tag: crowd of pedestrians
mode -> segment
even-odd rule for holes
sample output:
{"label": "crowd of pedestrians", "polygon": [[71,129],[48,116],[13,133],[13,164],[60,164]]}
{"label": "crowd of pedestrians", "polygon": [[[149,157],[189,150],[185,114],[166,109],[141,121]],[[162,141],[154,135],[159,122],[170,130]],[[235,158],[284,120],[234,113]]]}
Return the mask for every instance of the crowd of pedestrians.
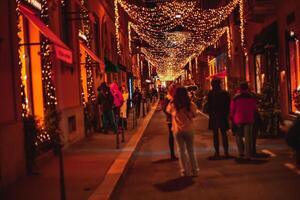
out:
{"label": "crowd of pedestrians", "polygon": [[[235,94],[231,98],[230,94],[221,87],[222,83],[220,79],[215,79],[210,82],[212,87],[207,96],[207,111],[209,118],[208,128],[213,132],[213,143],[215,152],[213,158],[220,158],[219,143],[219,134],[221,133],[224,152],[225,157],[231,158],[227,133],[230,128],[235,138],[238,151],[237,161],[250,161],[257,157],[256,150],[257,127],[259,122],[258,103],[256,95],[250,90],[247,82],[242,82],[236,90]],[[193,121],[197,113],[197,109],[190,96],[186,88],[173,84],[168,87],[166,94],[162,89],[159,96],[162,105],[162,109],[166,115],[166,120],[169,132],[169,140],[170,156],[171,160],[177,160],[174,146],[175,140],[177,145],[177,153],[179,158],[180,172],[182,176],[197,176],[199,170],[197,161],[194,150],[194,136],[195,130]],[[289,130],[287,136],[287,142],[296,152],[296,161],[299,166],[300,164],[300,116],[295,121],[293,125]]]}
{"label": "crowd of pedestrians", "polygon": [[[185,87],[172,84],[167,88],[152,89],[140,91],[139,87],[136,87],[130,101],[128,91],[125,85],[119,86],[115,81],[108,86],[105,82],[98,87],[98,101],[101,119],[101,126],[104,133],[108,133],[109,129],[115,133],[121,128],[127,129],[127,125],[128,111],[131,104],[135,111],[135,118],[141,117],[141,106],[143,117],[147,109],[145,105],[149,102],[154,102],[159,99],[159,110],[163,110],[166,115],[166,119],[169,135],[169,142],[170,160],[177,160],[179,157],[180,172],[182,176],[197,176],[199,171],[198,164],[194,150],[194,136],[195,130],[193,121],[198,111],[196,106],[192,100],[192,96]],[[250,90],[247,82],[241,83],[237,89],[235,94],[231,97],[229,93],[221,87],[222,83],[220,79],[213,79],[211,82],[211,89],[206,96],[207,102],[205,109],[209,117],[208,128],[212,130],[213,138],[213,144],[215,152],[212,158],[217,158],[221,157],[219,135],[221,134],[224,156],[230,158],[229,146],[227,133],[230,128],[235,137],[238,151],[237,159],[242,160],[250,160],[256,157],[256,144],[257,130],[259,118],[256,95]],[[299,116],[287,134],[287,142],[296,152],[296,156],[297,164],[300,165],[300,138],[299,133],[300,127],[300,118]],[[178,152],[175,151],[175,145],[176,143]]]}
{"label": "crowd of pedestrians", "polygon": [[157,98],[157,91],[154,87],[152,90],[146,90],[141,91],[137,86],[132,95],[132,99],[129,99],[129,93],[126,85],[119,86],[116,81],[115,81],[108,85],[106,82],[101,83],[97,90],[98,90],[98,94],[97,101],[99,109],[99,123],[100,131],[106,133],[110,131],[116,132],[121,129],[127,130],[127,121],[129,113],[130,108],[133,108],[135,120],[145,116],[149,109],[148,107],[149,103],[155,102]]}

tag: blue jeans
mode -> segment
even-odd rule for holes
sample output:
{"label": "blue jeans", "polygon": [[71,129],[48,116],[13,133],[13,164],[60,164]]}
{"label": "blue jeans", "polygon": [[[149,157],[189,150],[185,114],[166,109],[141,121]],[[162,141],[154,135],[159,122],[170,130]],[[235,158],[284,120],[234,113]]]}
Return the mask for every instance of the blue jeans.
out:
{"label": "blue jeans", "polygon": [[[244,124],[242,125],[238,125],[236,132],[236,140],[238,148],[239,154],[240,156],[245,154],[246,158],[250,158],[252,157],[254,153],[253,144],[254,140],[253,139],[253,125],[251,124]],[[245,138],[245,142],[244,140],[243,138]]]}
{"label": "blue jeans", "polygon": [[[177,144],[179,153],[178,152],[179,158],[181,171],[183,175],[189,175],[190,173],[190,168],[192,171],[192,173],[196,173],[199,171],[198,166],[198,162],[194,152],[194,133],[192,132],[180,132],[175,134]],[[187,158],[186,151],[187,150],[188,157]],[[189,156],[189,161],[188,159]]]}

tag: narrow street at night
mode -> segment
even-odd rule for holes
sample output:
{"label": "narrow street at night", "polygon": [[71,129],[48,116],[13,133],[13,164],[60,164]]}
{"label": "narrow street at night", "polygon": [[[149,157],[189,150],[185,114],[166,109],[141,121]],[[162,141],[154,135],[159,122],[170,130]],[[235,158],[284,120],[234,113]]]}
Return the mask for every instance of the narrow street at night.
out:
{"label": "narrow street at night", "polygon": [[[212,133],[207,130],[207,119],[200,115],[196,121],[196,132],[195,145],[197,157],[199,160],[200,173],[198,177],[180,177],[179,170],[178,161],[172,161],[169,159],[167,131],[167,127],[165,123],[165,115],[161,111],[155,113],[151,121],[144,134],[138,149],[134,154],[134,158],[122,180],[114,194],[114,200],[134,200],[147,199],[151,200],[178,199],[192,200],[196,199],[219,200],[250,200],[259,199],[282,200],[282,199],[295,200],[299,200],[300,171],[294,171],[285,166],[292,161],[289,158],[290,151],[284,143],[282,139],[259,139],[258,146],[260,157],[247,163],[239,163],[234,158],[230,159],[211,160],[210,158],[213,154]],[[235,157],[237,153],[236,144],[231,135],[230,140],[230,154]]]}
{"label": "narrow street at night", "polygon": [[0,0],[0,96],[0,200],[229,200],[300,200],[300,0]]}

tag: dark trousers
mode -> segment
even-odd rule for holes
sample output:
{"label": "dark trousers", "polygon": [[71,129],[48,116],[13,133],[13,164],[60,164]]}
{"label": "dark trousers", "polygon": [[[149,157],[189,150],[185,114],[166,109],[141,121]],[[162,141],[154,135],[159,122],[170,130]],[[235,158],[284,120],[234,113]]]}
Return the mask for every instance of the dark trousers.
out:
{"label": "dark trousers", "polygon": [[114,112],[111,110],[104,110],[103,113],[103,126],[104,132],[107,132],[110,127],[115,133],[117,130],[117,126],[115,120]]}
{"label": "dark trousers", "polygon": [[119,126],[125,129],[126,131],[127,129],[127,119],[125,118],[120,118],[119,122]]}
{"label": "dark trousers", "polygon": [[171,159],[174,158],[175,158],[174,142],[174,137],[172,129],[172,124],[170,123],[168,123],[169,137],[169,146]]}
{"label": "dark trousers", "polygon": [[[227,155],[229,151],[228,148],[229,148],[228,143],[228,139],[227,135],[226,130],[221,128],[220,130],[222,135],[222,141],[225,155],[226,153]],[[218,153],[219,153],[219,128],[214,128],[213,131],[213,136],[215,152]]]}
{"label": "dark trousers", "polygon": [[140,111],[141,103],[136,103],[135,107],[136,111],[136,117],[139,118],[140,116]]}

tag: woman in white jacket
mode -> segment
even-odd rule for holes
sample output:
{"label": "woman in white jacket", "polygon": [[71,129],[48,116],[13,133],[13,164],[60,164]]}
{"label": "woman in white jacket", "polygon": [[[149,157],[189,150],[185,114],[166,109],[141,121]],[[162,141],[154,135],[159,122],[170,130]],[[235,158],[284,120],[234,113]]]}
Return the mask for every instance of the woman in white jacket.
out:
{"label": "woman in white jacket", "polygon": [[[196,115],[197,111],[196,105],[192,103],[188,95],[186,88],[182,87],[178,87],[175,92],[173,100],[168,105],[166,111],[172,115],[172,130],[174,133],[178,148],[179,154],[179,161],[181,173],[182,176],[187,176],[191,175],[193,176],[197,176],[199,171],[197,158],[196,158],[194,150],[194,133],[195,131],[193,123],[194,119]],[[188,157],[186,154],[187,151]]]}
{"label": "woman in white jacket", "polygon": [[127,89],[125,85],[122,85],[122,86],[121,90],[123,98],[123,103],[121,107],[120,108],[120,118],[121,124],[122,122],[126,131],[127,129],[127,101],[129,97],[129,94]]}

